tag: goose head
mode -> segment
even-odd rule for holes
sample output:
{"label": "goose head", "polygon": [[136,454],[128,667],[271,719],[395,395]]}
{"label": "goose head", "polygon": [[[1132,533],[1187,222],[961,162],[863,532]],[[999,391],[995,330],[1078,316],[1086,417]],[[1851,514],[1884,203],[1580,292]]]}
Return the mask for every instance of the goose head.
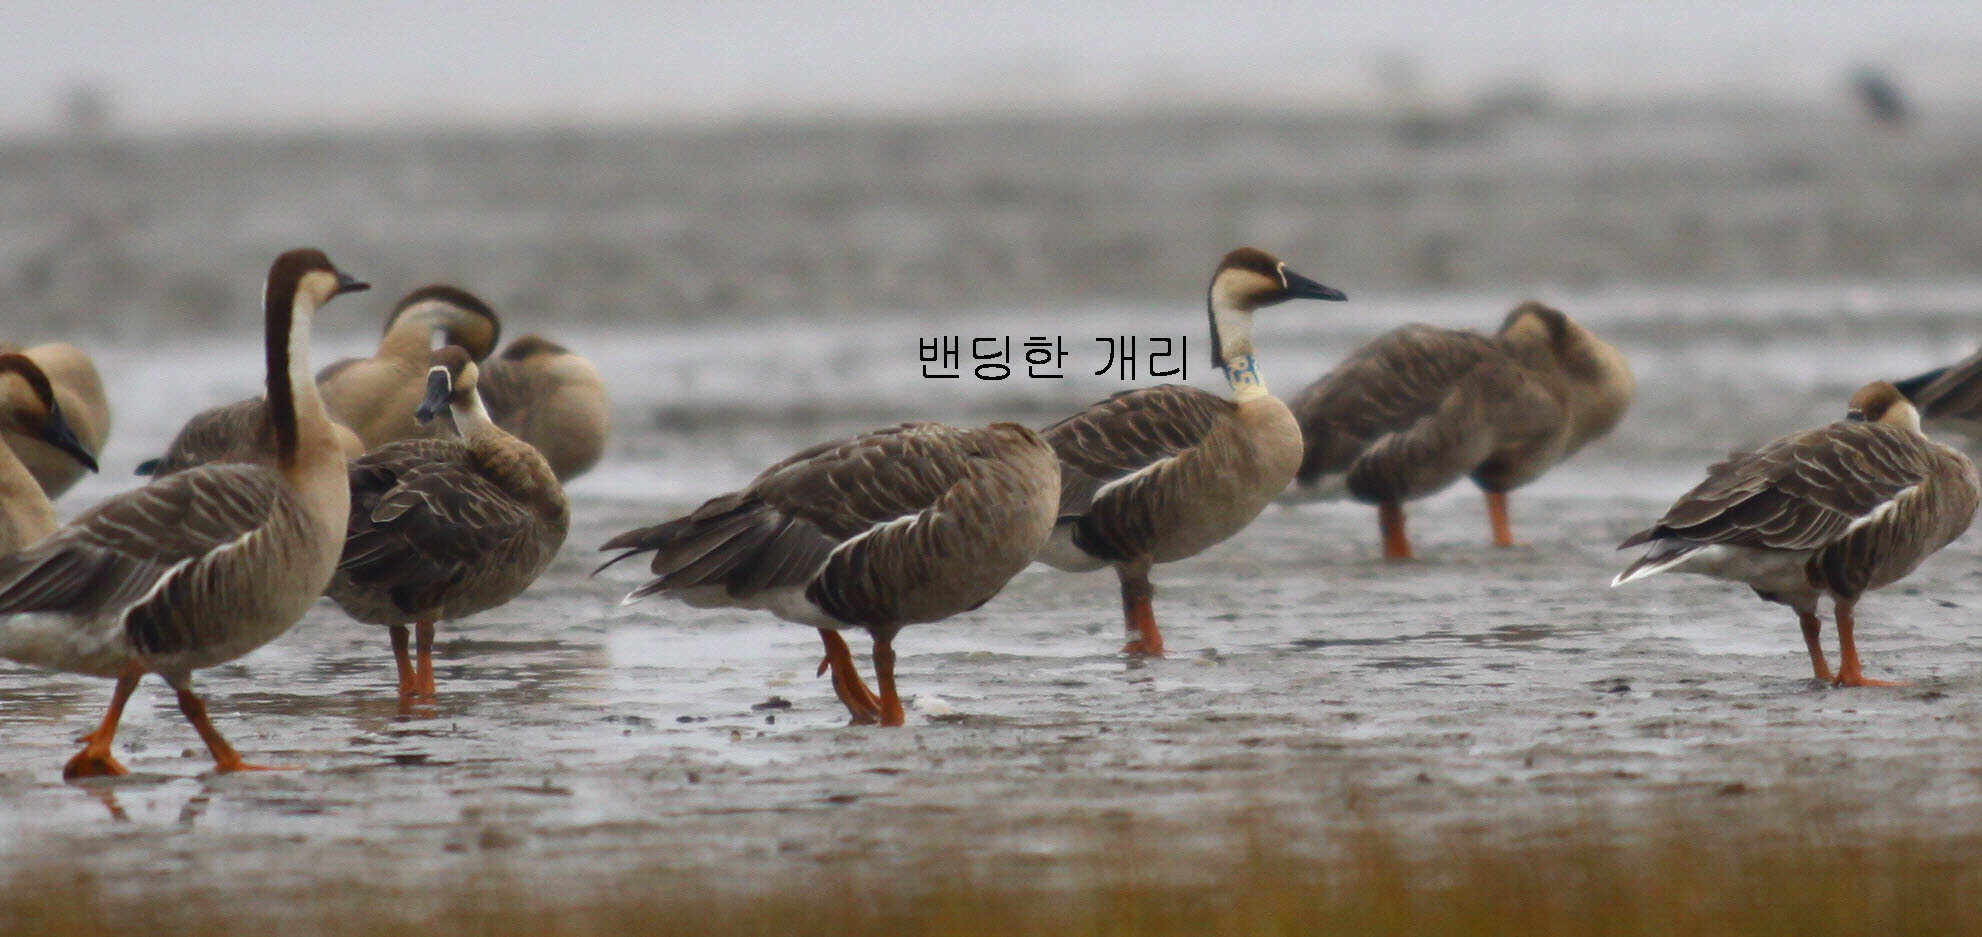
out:
{"label": "goose head", "polygon": [[1346,300],[1345,294],[1289,269],[1285,263],[1266,251],[1247,246],[1230,251],[1220,262],[1211,280],[1207,301],[1213,348],[1213,365],[1222,367],[1235,356],[1252,354],[1250,327],[1252,314],[1258,309],[1295,299]]}
{"label": "goose head", "polygon": [[436,350],[431,354],[426,393],[416,412],[416,418],[424,424],[455,407],[466,409],[477,406],[476,384],[480,370],[469,352],[459,346],[449,345]]}
{"label": "goose head", "polygon": [[428,336],[437,333],[443,335],[443,344],[461,346],[477,362],[493,352],[500,338],[501,324],[496,312],[478,297],[460,288],[446,284],[431,284],[411,291],[399,300],[387,318],[382,335],[389,336],[397,330],[410,327]]}
{"label": "goose head", "polygon": [[265,305],[273,312],[314,311],[336,296],[370,289],[369,285],[337,269],[322,251],[312,248],[299,248],[283,252],[271,266],[265,288]]}
{"label": "goose head", "polygon": [[1920,432],[1921,426],[1919,413],[1912,403],[1889,381],[1873,381],[1855,392],[1847,404],[1846,420],[1853,422],[1881,423]]}
{"label": "goose head", "polygon": [[0,407],[0,427],[50,444],[93,472],[98,470],[96,459],[64,418],[55,397],[51,382],[33,360],[19,353],[0,354],[0,398],[6,405]]}

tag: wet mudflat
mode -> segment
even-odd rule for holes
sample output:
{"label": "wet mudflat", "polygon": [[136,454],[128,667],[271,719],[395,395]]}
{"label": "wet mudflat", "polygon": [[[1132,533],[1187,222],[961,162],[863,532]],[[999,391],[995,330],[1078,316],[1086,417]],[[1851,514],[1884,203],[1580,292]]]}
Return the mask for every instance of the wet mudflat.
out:
{"label": "wet mudflat", "polygon": [[[301,770],[220,778],[159,684],[146,683],[126,715],[118,749],[133,778],[69,786],[58,771],[109,698],[108,683],[0,664],[0,877],[49,866],[91,875],[115,898],[204,894],[280,917],[270,899],[328,887],[400,886],[397,900],[443,902],[450,883],[522,880],[546,901],[575,901],[635,870],[677,871],[743,894],[777,889],[790,873],[844,867],[913,876],[932,860],[1045,883],[1124,834],[1187,858],[1251,816],[1318,854],[1369,823],[1430,844],[1451,830],[1509,838],[1578,816],[1617,828],[1821,814],[1848,828],[1923,834],[1982,830],[1982,653],[1972,639],[1982,599],[1982,540],[1971,534],[1860,607],[1868,674],[1917,680],[1905,690],[1837,690],[1812,682],[1792,616],[1732,586],[1670,575],[1611,590],[1619,540],[1653,518],[1723,452],[1835,417],[1858,383],[1951,361],[1981,342],[1982,285],[1957,260],[1975,244],[1972,135],[1942,130],[1883,148],[1839,145],[1833,125],[1756,135],[1737,120],[1683,127],[1564,123],[1466,148],[1388,158],[1378,129],[1336,134],[1313,162],[1311,127],[1265,122],[1194,150],[1141,146],[1159,123],[1059,141],[1081,155],[1136,153],[1155,168],[1064,174],[1053,149],[1005,131],[798,132],[790,148],[707,136],[651,151],[642,138],[394,141],[368,162],[325,140],[231,149],[185,141],[126,153],[117,185],[84,184],[84,163],[17,151],[5,250],[31,341],[85,321],[119,413],[104,469],[57,505],[66,515],[115,490],[193,410],[256,390],[252,286],[271,250],[307,237],[379,287],[324,312],[316,360],[363,352],[396,294],[447,275],[496,300],[512,332],[543,331],[595,359],[613,385],[617,436],[604,464],[572,486],[574,531],[551,571],[510,606],[443,627],[437,705],[398,712],[385,636],[322,604],[282,640],[197,678],[221,727],[248,757]],[[1619,345],[1639,372],[1640,400],[1615,434],[1513,498],[1519,549],[1492,551],[1478,494],[1463,486],[1411,509],[1417,563],[1378,560],[1373,510],[1349,503],[1270,509],[1241,537],[1154,575],[1170,658],[1124,660],[1114,580],[1029,568],[985,608],[898,639],[910,725],[897,731],[851,728],[816,666],[817,636],[761,614],[617,600],[642,579],[631,563],[590,578],[599,541],[686,510],[804,444],[905,418],[1042,423],[1148,377],[1098,376],[1102,336],[1186,337],[1190,383],[1219,387],[1204,360],[1201,278],[1234,237],[1257,242],[1353,297],[1335,310],[1260,316],[1261,368],[1284,397],[1376,332],[1412,320],[1490,329],[1528,291],[1476,287],[1480,273],[1525,283]],[[1063,339],[1065,380],[924,380],[918,342],[938,335]],[[66,227],[67,191],[107,208]],[[928,300],[936,284],[966,285],[972,306]],[[750,172],[787,182],[734,202]],[[204,147],[240,172],[193,171]],[[332,180],[321,192],[283,186],[301,176]],[[723,174],[736,151],[760,163]]]}
{"label": "wet mudflat", "polygon": [[[1411,510],[1421,560],[1394,564],[1376,558],[1373,510],[1345,503],[1270,508],[1245,534],[1196,559],[1159,568],[1157,608],[1173,651],[1165,661],[1125,660],[1113,577],[1028,569],[982,610],[902,634],[900,678],[912,710],[904,730],[850,729],[817,665],[815,634],[760,614],[617,600],[642,577],[630,562],[592,578],[595,545],[619,530],[673,516],[801,444],[900,415],[980,420],[1004,414],[1036,423],[1115,386],[1089,375],[1012,387],[984,403],[985,383],[925,383],[914,358],[914,319],[816,327],[801,337],[848,372],[845,413],[805,410],[815,382],[803,367],[756,379],[757,395],[742,396],[711,375],[637,364],[718,360],[739,335],[723,329],[571,336],[617,373],[622,432],[606,465],[572,486],[574,529],[563,555],[533,589],[509,606],[442,629],[437,705],[398,712],[385,636],[322,604],[281,641],[199,677],[223,728],[251,759],[301,766],[299,771],[219,778],[161,686],[146,685],[126,716],[119,751],[136,776],[111,783],[63,784],[58,770],[108,698],[106,682],[0,666],[0,864],[28,868],[52,856],[144,894],[191,872],[231,894],[282,894],[323,880],[400,883],[473,877],[496,862],[567,898],[630,867],[710,874],[741,892],[776,886],[779,869],[910,866],[959,842],[970,866],[1047,880],[1111,829],[1187,850],[1241,815],[1267,815],[1287,836],[1325,853],[1336,834],[1375,821],[1411,836],[1464,830],[1506,834],[1581,814],[1628,828],[1641,819],[1805,804],[1848,826],[1929,831],[1982,822],[1982,657],[1971,638],[1982,593],[1982,543],[1969,536],[1860,608],[1869,673],[1919,681],[1905,690],[1837,690],[1811,681],[1792,617],[1731,586],[1671,575],[1611,590],[1618,539],[1657,515],[1718,452],[1830,417],[1867,367],[1902,373],[1948,355],[1946,292],[1889,291],[1838,308],[1813,295],[1770,300],[1729,292],[1704,315],[1671,314],[1649,323],[1641,295],[1584,296],[1584,320],[1616,338],[1641,369],[1642,402],[1617,433],[1513,499],[1522,548],[1490,550],[1478,494],[1456,488]],[[1396,319],[1467,317],[1475,299],[1367,304],[1361,316],[1263,320],[1269,380],[1289,394],[1303,366]],[[106,464],[125,467],[165,439],[145,415],[186,401],[137,403]],[[1123,312],[1098,308],[1056,318],[1067,335],[1101,332]],[[1795,338],[1747,355],[1743,336],[1772,320]],[[218,366],[252,374],[252,344],[210,349]],[[157,379],[140,350],[124,350],[125,382]],[[1018,335],[1043,326],[1031,313],[978,322]],[[86,483],[65,509],[124,483],[113,470]],[[1195,322],[1192,312],[1148,309],[1137,320]]]}

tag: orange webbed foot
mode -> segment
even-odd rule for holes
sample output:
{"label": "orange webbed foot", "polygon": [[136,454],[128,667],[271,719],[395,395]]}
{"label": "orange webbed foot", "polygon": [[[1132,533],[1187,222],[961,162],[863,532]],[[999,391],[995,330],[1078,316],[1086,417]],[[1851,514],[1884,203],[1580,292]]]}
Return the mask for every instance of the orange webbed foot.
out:
{"label": "orange webbed foot", "polygon": [[63,772],[64,781],[70,781],[88,778],[125,776],[131,772],[120,763],[108,749],[85,748],[66,763]]}
{"label": "orange webbed foot", "polygon": [[1151,642],[1141,638],[1135,638],[1126,642],[1122,649],[1122,653],[1132,658],[1160,658],[1165,656],[1165,650],[1160,639]]}

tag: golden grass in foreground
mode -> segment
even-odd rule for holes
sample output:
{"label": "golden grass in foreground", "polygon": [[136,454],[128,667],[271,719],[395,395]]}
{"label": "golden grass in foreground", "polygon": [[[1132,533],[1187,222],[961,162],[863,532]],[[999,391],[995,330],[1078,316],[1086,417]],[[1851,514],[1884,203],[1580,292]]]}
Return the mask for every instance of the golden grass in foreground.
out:
{"label": "golden grass in foreground", "polygon": [[938,849],[885,870],[850,862],[706,870],[629,869],[589,881],[505,859],[471,859],[439,879],[386,887],[327,878],[307,891],[200,880],[141,892],[44,869],[0,880],[0,933],[62,937],[105,934],[560,935],[679,933],[720,935],[917,934],[962,937],[1029,934],[1548,935],[1941,935],[1982,933],[1982,836],[1905,833],[1872,837],[1793,823],[1770,829],[1744,822],[1734,831],[1699,821],[1621,831],[1584,824],[1529,830],[1512,844],[1504,832],[1424,839],[1366,830],[1329,844],[1274,842],[1273,823],[1254,817],[1233,823],[1230,848],[1181,856],[1121,833],[1098,833],[1094,857],[1013,874],[957,866],[968,848]]}

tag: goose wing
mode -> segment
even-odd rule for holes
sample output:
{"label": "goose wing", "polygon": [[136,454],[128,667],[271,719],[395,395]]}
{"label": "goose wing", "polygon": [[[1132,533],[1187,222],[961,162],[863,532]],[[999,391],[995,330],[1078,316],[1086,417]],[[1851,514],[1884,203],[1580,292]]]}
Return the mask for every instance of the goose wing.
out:
{"label": "goose wing", "polygon": [[1982,350],[1956,363],[1895,383],[1918,407],[1923,418],[1930,420],[1962,420],[1971,421],[1982,419]]}
{"label": "goose wing", "polygon": [[1186,385],[1164,385],[1119,393],[1040,431],[1061,462],[1060,514],[1065,518],[1084,514],[1104,490],[1138,474],[1159,472],[1181,454],[1202,444],[1218,427],[1232,420],[1237,406],[1229,400]]}
{"label": "goose wing", "polygon": [[118,613],[139,648],[155,653],[181,650],[198,623],[173,622],[174,593],[186,583],[200,581],[221,557],[276,521],[287,487],[273,470],[259,466],[226,463],[184,471],[98,503],[55,534],[26,550],[0,560],[0,615],[28,612],[56,612],[89,619]]}
{"label": "goose wing", "polygon": [[395,605],[408,612],[436,607],[453,586],[504,555],[512,545],[531,537],[537,526],[537,516],[508,492],[479,473],[465,445],[455,440],[426,439],[400,441],[376,448],[352,464],[349,473],[352,490],[351,513],[337,576],[350,584],[391,597]]}
{"label": "goose wing", "polygon": [[193,467],[216,462],[265,460],[275,447],[274,433],[265,398],[249,398],[202,411],[189,418],[172,440],[163,456],[140,467],[139,473],[162,477]]}
{"label": "goose wing", "polygon": [[[1450,402],[1454,386],[1483,363],[1506,358],[1493,340],[1477,333],[1409,324],[1375,339],[1295,396],[1289,406],[1303,430],[1305,453],[1296,481],[1305,485],[1346,470],[1374,443],[1389,434],[1409,430],[1446,409],[1448,418],[1462,415],[1451,411],[1465,401]],[[1445,434],[1450,419],[1427,430],[1433,435]]]}
{"label": "goose wing", "polygon": [[1620,549],[1662,539],[1790,551],[1815,550],[1832,543],[1857,526],[1873,520],[1905,492],[1920,484],[1930,473],[1929,456],[1916,434],[1881,424],[1841,422],[1784,437],[1753,453],[1738,453],[1710,467],[1706,479],[1679,499],[1654,526],[1631,536]]}
{"label": "goose wing", "polygon": [[912,423],[808,448],[765,470],[747,488],[711,499],[686,516],[612,537],[601,549],[626,551],[604,564],[652,551],[651,569],[658,577],[632,594],[630,598],[679,589],[721,585],[731,597],[747,597],[768,589],[808,583],[831,553],[843,543],[889,523],[912,518],[931,507],[953,484],[973,451],[955,444],[960,430],[938,424]]}

